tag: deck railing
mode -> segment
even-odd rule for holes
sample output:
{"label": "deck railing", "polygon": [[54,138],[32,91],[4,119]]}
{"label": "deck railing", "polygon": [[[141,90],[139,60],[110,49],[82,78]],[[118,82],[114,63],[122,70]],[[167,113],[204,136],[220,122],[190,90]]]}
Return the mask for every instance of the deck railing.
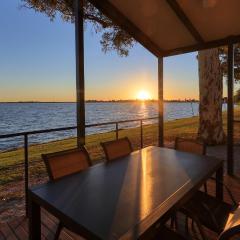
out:
{"label": "deck railing", "polygon": [[[18,137],[23,137],[24,147],[24,190],[25,196],[26,216],[28,213],[28,200],[27,196],[29,184],[29,136],[46,133],[65,131],[73,130],[77,129],[77,126],[73,126],[69,127],[65,127],[48,129],[40,130],[30,131],[15,133],[10,134],[0,135],[0,139],[6,139]],[[88,128],[106,126],[115,126],[115,138],[118,139],[119,135],[119,126],[120,124],[137,122],[139,123],[140,131],[140,143],[141,149],[143,146],[143,126],[145,121],[156,120],[159,118],[157,117],[153,117],[149,118],[144,118],[128,120],[116,121],[108,122],[93,124],[89,124],[85,125],[86,130]]]}

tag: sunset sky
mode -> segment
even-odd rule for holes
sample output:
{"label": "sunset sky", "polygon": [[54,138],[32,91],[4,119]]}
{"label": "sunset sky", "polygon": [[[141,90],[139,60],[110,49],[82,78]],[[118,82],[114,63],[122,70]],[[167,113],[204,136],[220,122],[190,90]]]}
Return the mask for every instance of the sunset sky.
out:
{"label": "sunset sky", "polygon": [[[74,36],[74,25],[69,23],[64,23],[59,16],[53,23],[44,14],[36,13],[32,10],[20,8],[21,0],[0,1],[0,101],[75,101],[75,67]],[[135,99],[140,91],[144,90],[148,92],[152,98],[157,99],[157,59],[140,45],[138,43],[130,52],[129,57],[121,58],[114,52],[105,54],[101,51],[100,36],[95,33],[89,24],[85,32],[85,68],[86,90],[86,99],[110,100],[111,99]],[[198,79],[196,53],[192,53],[175,57],[166,58],[164,61],[164,99],[173,99],[198,98]]]}

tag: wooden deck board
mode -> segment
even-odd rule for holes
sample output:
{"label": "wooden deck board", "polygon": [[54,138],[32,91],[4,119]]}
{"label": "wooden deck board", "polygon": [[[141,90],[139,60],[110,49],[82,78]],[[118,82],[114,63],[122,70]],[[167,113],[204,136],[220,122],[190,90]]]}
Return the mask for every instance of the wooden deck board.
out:
{"label": "wooden deck board", "polygon": [[15,231],[14,231],[10,228],[8,223],[5,223],[0,225],[0,230],[5,239],[10,240],[18,240],[15,234],[16,234]]}
{"label": "wooden deck board", "polygon": [[[0,240],[28,240],[28,219],[25,217],[21,217],[14,220],[8,223],[4,223],[0,224]],[[42,219],[42,239],[47,240],[52,240],[57,229],[58,221],[55,217],[49,214],[46,210],[42,209],[41,213]],[[224,181],[230,188],[237,202],[240,202],[240,178],[235,177],[225,176]],[[59,240],[82,240],[83,238],[65,229],[62,230]],[[209,193],[214,194],[215,192],[214,183],[208,182],[208,189]],[[207,230],[207,234],[210,240],[214,240],[217,239],[217,235]],[[184,221],[180,220],[179,224],[181,228],[184,228]],[[230,199],[227,195],[225,190],[224,195],[226,201],[230,201]]]}
{"label": "wooden deck board", "polygon": [[4,240],[5,239],[2,233],[0,231],[0,240]]}

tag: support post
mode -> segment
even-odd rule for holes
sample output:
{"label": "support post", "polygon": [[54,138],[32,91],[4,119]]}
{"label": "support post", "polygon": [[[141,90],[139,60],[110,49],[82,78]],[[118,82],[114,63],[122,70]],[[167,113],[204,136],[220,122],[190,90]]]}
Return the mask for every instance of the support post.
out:
{"label": "support post", "polygon": [[31,192],[29,190],[28,194],[29,204],[29,221],[28,225],[29,229],[29,240],[41,240],[41,210],[39,205],[33,200]]}
{"label": "support post", "polygon": [[229,175],[233,175],[234,171],[234,167],[233,148],[233,122],[234,118],[233,101],[233,94],[234,66],[234,47],[232,43],[231,42],[228,46],[228,94],[227,113],[227,171]]}
{"label": "support post", "polygon": [[140,135],[141,143],[140,144],[142,149],[143,147],[143,122],[144,121],[140,120]]}
{"label": "support post", "polygon": [[158,133],[158,143],[159,147],[163,147],[164,145],[164,120],[163,115],[164,111],[163,92],[163,59],[164,58],[160,57],[158,59],[158,119],[159,117],[158,128],[159,132]]}
{"label": "support post", "polygon": [[84,29],[83,8],[83,4],[84,0],[75,0],[75,40],[76,48],[75,46],[76,52],[76,90],[77,108],[76,106],[77,112],[77,143],[78,147],[85,144],[85,96],[84,75]]}
{"label": "support post", "polygon": [[115,126],[117,127],[115,128],[116,134],[116,140],[118,140],[119,136],[119,132],[118,121]]}
{"label": "support post", "polygon": [[221,201],[223,201],[223,185],[221,184],[223,181],[223,162],[222,165],[216,172],[216,198],[217,198]]}
{"label": "support post", "polygon": [[28,216],[28,210],[29,206],[28,201],[28,195],[29,179],[29,170],[28,172],[29,168],[28,155],[28,136],[26,133],[24,136],[24,176],[25,192],[25,211],[27,218]]}

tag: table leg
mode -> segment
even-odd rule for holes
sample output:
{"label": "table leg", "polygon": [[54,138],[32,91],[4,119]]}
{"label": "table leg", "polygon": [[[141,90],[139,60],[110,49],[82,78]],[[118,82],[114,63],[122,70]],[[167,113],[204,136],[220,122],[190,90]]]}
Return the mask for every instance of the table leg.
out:
{"label": "table leg", "polygon": [[31,196],[31,194],[29,194],[29,240],[41,240],[41,219],[40,206],[35,202],[33,200]]}
{"label": "table leg", "polygon": [[216,196],[219,200],[223,200],[223,185],[221,184],[223,181],[223,165],[217,170],[216,175]]}

